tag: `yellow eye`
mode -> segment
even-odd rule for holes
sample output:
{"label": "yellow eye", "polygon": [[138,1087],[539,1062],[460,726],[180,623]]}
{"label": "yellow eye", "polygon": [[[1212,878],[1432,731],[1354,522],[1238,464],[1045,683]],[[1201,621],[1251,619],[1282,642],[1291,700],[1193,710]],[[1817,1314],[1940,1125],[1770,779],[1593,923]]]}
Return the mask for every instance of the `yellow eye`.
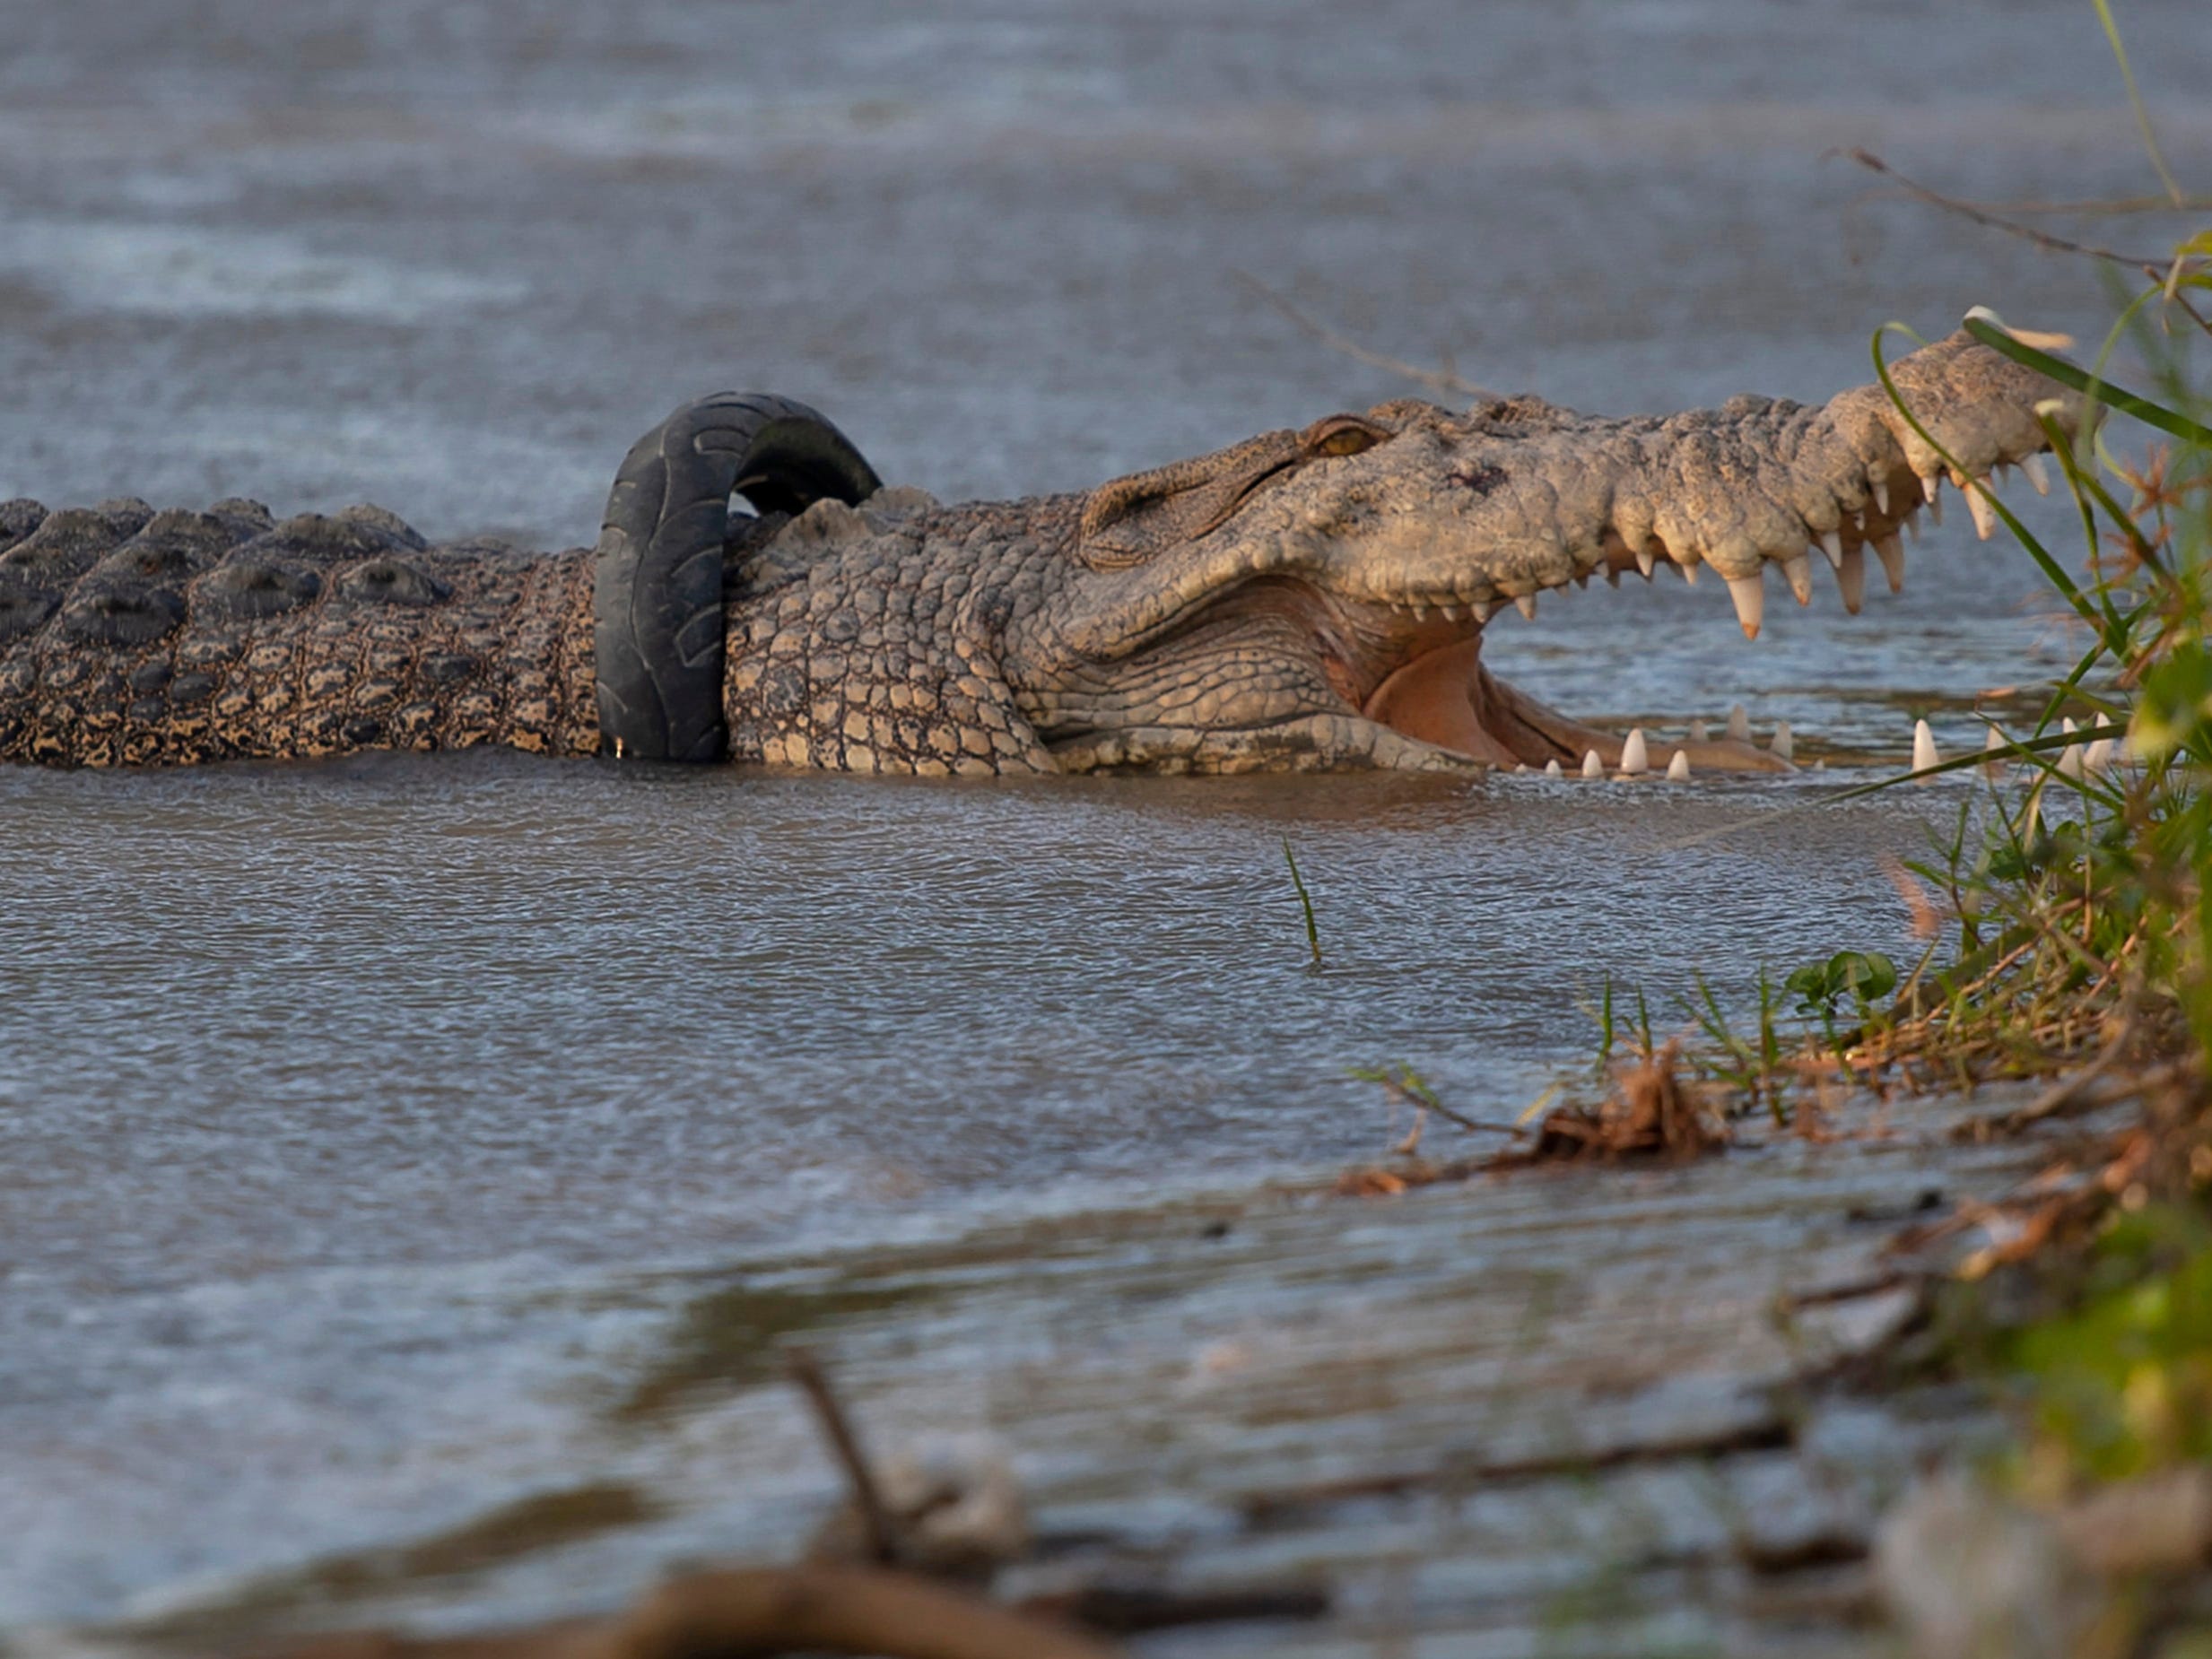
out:
{"label": "yellow eye", "polygon": [[1354,417],[1339,415],[1316,423],[1302,435],[1302,448],[1309,457],[1353,456],[1363,452],[1380,442],[1390,434]]}

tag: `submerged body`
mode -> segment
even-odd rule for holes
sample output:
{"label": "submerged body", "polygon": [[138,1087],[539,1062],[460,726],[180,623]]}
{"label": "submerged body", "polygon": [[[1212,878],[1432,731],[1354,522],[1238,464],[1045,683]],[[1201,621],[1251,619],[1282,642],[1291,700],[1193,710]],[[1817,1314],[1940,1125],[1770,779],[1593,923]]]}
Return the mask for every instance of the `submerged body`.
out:
{"label": "submerged body", "polygon": [[[719,630],[679,647],[719,691],[711,749],[736,762],[923,775],[1093,770],[1452,769],[1619,756],[1620,741],[1516,694],[1481,665],[1482,628],[1496,607],[1596,576],[1711,566],[1728,583],[1746,634],[1757,633],[1770,562],[1803,603],[1818,553],[1856,612],[1870,549],[1896,587],[1903,569],[1897,531],[1936,496],[1947,465],[1875,387],[1859,387],[1817,408],[1754,398],[1668,418],[1598,419],[1521,397],[1458,413],[1411,400],[1335,417],[1068,496],[945,507],[911,490],[779,498],[759,516],[730,516],[668,490],[644,508],[679,559],[719,564]],[[168,513],[127,500],[52,514],[30,502],[0,504],[0,759],[65,765],[149,764],[499,744],[568,756],[614,749],[605,683],[606,548],[532,555],[491,542],[434,548],[379,508],[274,521],[250,501]],[[1964,484],[2047,447],[2036,407],[2061,395],[2053,384],[1957,334],[1894,365],[1898,387]],[[1688,747],[1698,766],[1781,766],[1772,757],[1726,742]],[[595,657],[594,579],[604,627]]]}

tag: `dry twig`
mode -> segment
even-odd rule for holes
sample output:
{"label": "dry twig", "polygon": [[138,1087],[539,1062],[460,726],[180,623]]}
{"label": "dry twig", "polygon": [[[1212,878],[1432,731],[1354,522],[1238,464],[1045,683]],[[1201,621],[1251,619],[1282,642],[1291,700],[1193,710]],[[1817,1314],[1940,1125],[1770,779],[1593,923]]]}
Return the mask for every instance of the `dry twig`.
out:
{"label": "dry twig", "polygon": [[882,1655],[886,1659],[1114,1659],[1119,1648],[1049,1620],[995,1607],[971,1594],[910,1575],[869,1568],[811,1565],[796,1568],[731,1569],[694,1574],[666,1584],[623,1613],[604,1620],[573,1621],[488,1636],[416,1638],[380,1630],[324,1637],[289,1650],[283,1659],[764,1659],[795,1651]]}
{"label": "dry twig", "polygon": [[846,1475],[865,1528],[872,1559],[882,1567],[893,1564],[899,1555],[898,1531],[851,1423],[833,1391],[817,1357],[807,1348],[793,1347],[787,1358],[793,1378],[812,1405],[825,1438]]}
{"label": "dry twig", "polygon": [[1294,325],[1328,347],[1361,362],[1382,369],[1433,389],[1484,402],[1499,401],[1499,395],[1447,370],[1431,369],[1375,352],[1328,326],[1285,295],[1250,274],[1238,270],[1232,274]]}

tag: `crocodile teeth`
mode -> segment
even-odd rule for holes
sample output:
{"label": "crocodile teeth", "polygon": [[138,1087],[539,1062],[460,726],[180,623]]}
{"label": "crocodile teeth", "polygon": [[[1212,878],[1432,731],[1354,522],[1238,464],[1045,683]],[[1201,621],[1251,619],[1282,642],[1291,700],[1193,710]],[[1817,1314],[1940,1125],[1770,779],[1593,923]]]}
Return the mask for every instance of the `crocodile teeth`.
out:
{"label": "crocodile teeth", "polygon": [[1650,580],[1653,576],[1656,566],[1656,558],[1647,546],[1639,548],[1634,555],[1639,569],[1645,579]]}
{"label": "crocodile teeth", "polygon": [[1794,752],[1793,734],[1788,721],[1777,721],[1770,746],[1771,751],[1781,760],[1792,760]]}
{"label": "crocodile teeth", "polygon": [[1537,600],[1534,594],[1526,594],[1517,597],[1515,601],[1516,606],[1525,619],[1534,621],[1537,614]]}
{"label": "crocodile teeth", "polygon": [[[2056,769],[2061,776],[2078,780],[2083,771],[2083,752],[2080,745],[2069,744],[2063,750]],[[2077,724],[2070,717],[2062,719],[2062,733],[2071,734],[2078,730]]]}
{"label": "crocodile teeth", "polygon": [[1685,781],[1690,777],[1690,762],[1686,751],[1676,749],[1668,766],[1665,776],[1668,781]]}
{"label": "crocodile teeth", "polygon": [[1808,552],[1800,552],[1781,562],[1781,568],[1797,602],[1801,607],[1809,605],[1813,595],[1813,580]]}
{"label": "crocodile teeth", "polygon": [[2033,488],[2042,496],[2048,496],[2051,489],[2051,481],[2043,458],[2040,454],[2031,454],[2024,458],[2020,464]]}
{"label": "crocodile teeth", "polygon": [[1819,545],[1833,568],[1840,569],[1842,562],[1843,548],[1839,532],[1834,529],[1820,533]]}
{"label": "crocodile teeth", "polygon": [[1835,572],[1838,588],[1848,614],[1855,615],[1859,612],[1863,600],[1864,575],[1864,544],[1854,544],[1845,551]]}
{"label": "crocodile teeth", "polygon": [[1750,739],[1750,727],[1747,712],[1744,705],[1737,703],[1731,707],[1726,720],[1726,734],[1729,741],[1747,743]]}
{"label": "crocodile teeth", "polygon": [[1560,777],[1563,776],[1563,769],[1558,759],[1553,758],[1547,761],[1545,769],[1545,775],[1549,777]]}
{"label": "crocodile teeth", "polygon": [[2086,773],[2099,773],[2108,769],[2113,760],[2113,744],[2112,740],[2101,738],[2090,743],[2083,757],[2083,767]]}
{"label": "crocodile teeth", "polygon": [[1904,556],[1902,543],[1893,532],[1875,539],[1873,544],[1885,570],[1892,595],[1901,593],[1904,577]]}
{"label": "crocodile teeth", "polygon": [[1986,542],[1991,538],[1997,525],[1996,513],[1988,495],[1986,481],[1978,481],[1965,491],[1969,508],[1974,521],[1978,539]]}
{"label": "crocodile teeth", "polygon": [[1465,606],[1447,603],[1440,607],[1441,613],[1446,619],[1455,621],[1463,620],[1467,613]]}
{"label": "crocodile teeth", "polygon": [[[1988,727],[1984,746],[1985,756],[1993,753],[2000,755],[2009,747],[1995,725]],[[1983,767],[1984,775],[1992,779],[2001,778],[2006,769],[2006,762],[2000,758],[1986,760]]]}
{"label": "crocodile teeth", "polygon": [[1479,622],[1486,623],[1494,613],[1496,607],[1494,602],[1482,601],[1473,603],[1471,609],[1474,619]]}
{"label": "crocodile teeth", "polygon": [[1647,743],[1642,728],[1635,728],[1631,731],[1624,741],[1618,769],[1623,776],[1635,776],[1648,772],[1650,769]]}
{"label": "crocodile teeth", "polygon": [[1706,722],[1702,719],[1694,719],[1689,724],[1687,731],[1688,740],[1694,743],[1703,743],[1709,740],[1709,728]]}
{"label": "crocodile teeth", "polygon": [[1679,563],[1676,567],[1680,571],[1686,586],[1695,586],[1698,579],[1698,573],[1695,565],[1691,563]]}
{"label": "crocodile teeth", "polygon": [[1764,591],[1761,575],[1755,573],[1746,577],[1727,578],[1727,583],[1743,632],[1747,639],[1755,639],[1762,625],[1764,608]]}
{"label": "crocodile teeth", "polygon": [[1581,776],[1587,778],[1598,778],[1603,776],[1603,764],[1596,750],[1589,750],[1586,753],[1581,769]]}
{"label": "crocodile teeth", "polygon": [[1889,493],[1885,479],[1877,476],[1870,480],[1872,496],[1878,513],[1886,518],[1889,513]]}
{"label": "crocodile teeth", "polygon": [[1940,758],[1928,722],[1923,717],[1915,722],[1912,769],[1915,772],[1927,770],[1939,764]]}
{"label": "crocodile teeth", "polygon": [[1415,604],[1410,608],[1415,621],[1424,621],[1428,614],[1428,609],[1424,604]]}
{"label": "crocodile teeth", "polygon": [[1932,507],[1937,505],[1938,501],[1940,482],[1938,475],[1932,473],[1922,477],[1920,481],[1926,503]]}

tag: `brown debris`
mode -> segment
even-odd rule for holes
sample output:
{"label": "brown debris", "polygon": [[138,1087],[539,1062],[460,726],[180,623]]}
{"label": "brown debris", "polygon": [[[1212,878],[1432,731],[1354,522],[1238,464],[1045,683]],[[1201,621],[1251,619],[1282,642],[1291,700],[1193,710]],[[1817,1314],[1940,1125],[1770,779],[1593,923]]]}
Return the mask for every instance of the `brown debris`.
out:
{"label": "brown debris", "polygon": [[1338,1195],[1360,1197],[1396,1196],[1415,1186],[1547,1163],[1589,1159],[1659,1158],[1679,1162],[1726,1149],[1731,1142],[1721,1114],[1678,1070],[1681,1043],[1671,1039],[1657,1050],[1617,1069],[1614,1092],[1597,1107],[1575,1102],[1549,1110],[1533,1127],[1514,1127],[1505,1132],[1528,1142],[1484,1158],[1440,1162],[1408,1158],[1390,1167],[1371,1166],[1347,1171],[1335,1186]]}
{"label": "brown debris", "polygon": [[495,1635],[416,1638],[380,1630],[327,1637],[284,1650],[282,1659],[753,1659],[795,1651],[882,1655],[885,1659],[1114,1659],[1119,1649],[1051,1620],[993,1606],[975,1595],[914,1576],[872,1568],[813,1565],[791,1568],[723,1569],[672,1579],[623,1612],[602,1620],[568,1621]]}
{"label": "brown debris", "polygon": [[1729,1137],[1719,1116],[1677,1073],[1680,1042],[1671,1039],[1658,1050],[1616,1073],[1616,1091],[1596,1110],[1578,1105],[1556,1108],[1542,1120],[1534,1145],[1525,1151],[1507,1152],[1489,1161],[1493,1168],[1595,1155],[1610,1160],[1625,1156],[1658,1156],[1679,1162],[1728,1147]]}

